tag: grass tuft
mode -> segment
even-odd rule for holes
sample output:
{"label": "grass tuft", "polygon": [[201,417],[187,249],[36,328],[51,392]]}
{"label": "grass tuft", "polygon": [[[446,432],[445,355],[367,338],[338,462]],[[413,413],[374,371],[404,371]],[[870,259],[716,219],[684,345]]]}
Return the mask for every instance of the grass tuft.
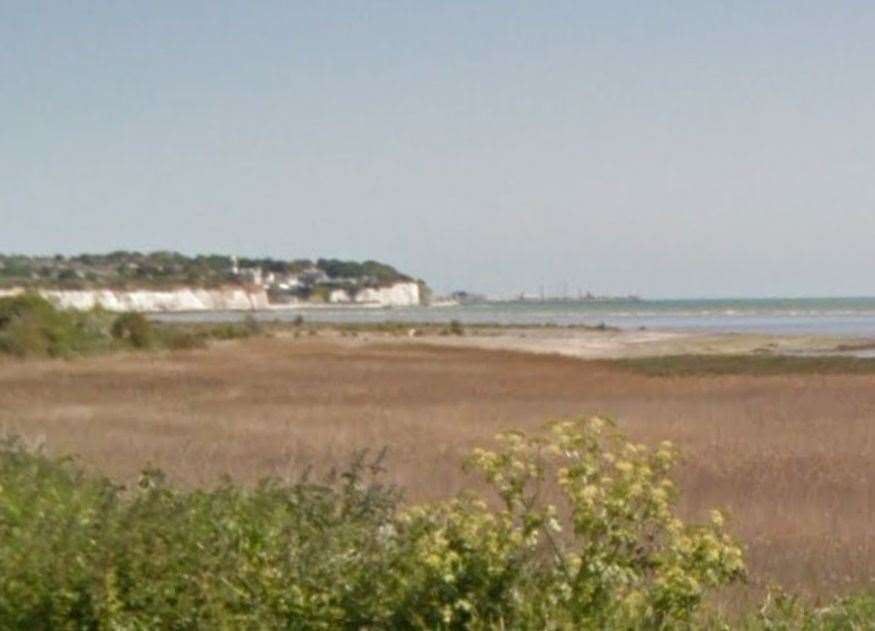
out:
{"label": "grass tuft", "polygon": [[858,358],[833,355],[829,356],[810,357],[767,355],[700,355],[690,354],[683,355],[643,357],[608,360],[601,362],[649,376],[660,377],[729,376],[736,375],[757,376],[780,375],[868,375],[875,374],[875,358]]}

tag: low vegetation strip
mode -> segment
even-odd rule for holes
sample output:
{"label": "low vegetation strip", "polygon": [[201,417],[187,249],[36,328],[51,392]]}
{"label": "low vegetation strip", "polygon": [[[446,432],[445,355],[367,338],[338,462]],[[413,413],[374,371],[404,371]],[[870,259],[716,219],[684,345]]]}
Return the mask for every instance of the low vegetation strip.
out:
{"label": "low vegetation strip", "polygon": [[199,325],[183,326],[155,325],[141,314],[133,313],[114,315],[99,309],[84,312],[58,309],[48,301],[34,294],[24,294],[19,296],[0,298],[0,353],[20,358],[39,357],[66,358],[123,350],[188,349],[204,347],[209,340],[248,337],[262,332],[261,325],[252,319],[240,324]]}
{"label": "low vegetation strip", "polygon": [[705,355],[690,354],[682,355],[641,357],[607,360],[600,362],[650,376],[664,377],[720,376],[743,375],[784,375],[788,374],[809,375],[875,375],[875,358],[861,358],[836,355],[820,356],[793,356],[748,354],[730,355]]}
{"label": "low vegetation strip", "polygon": [[[0,446],[0,627],[21,629],[272,628],[301,629],[639,629],[726,628],[706,604],[709,593],[745,578],[741,548],[725,534],[722,515],[714,511],[708,524],[684,524],[673,511],[676,491],[669,477],[677,456],[669,443],[652,449],[625,441],[606,420],[594,418],[556,423],[540,434],[505,433],[499,451],[475,450],[468,463],[492,488],[494,499],[466,493],[446,502],[404,506],[398,490],[381,482],[382,460],[359,455],[345,472],[316,481],[304,476],[293,483],[269,480],[252,489],[227,482],[212,490],[182,491],[170,486],[159,471],[145,470],[136,488],[125,489],[104,478],[86,475],[69,460],[46,457],[9,438]],[[770,596],[759,613],[737,623],[751,629],[849,629],[874,612],[870,599],[842,601],[827,609],[809,610],[800,601],[778,594]],[[548,496],[562,499],[556,506],[545,501]]]}

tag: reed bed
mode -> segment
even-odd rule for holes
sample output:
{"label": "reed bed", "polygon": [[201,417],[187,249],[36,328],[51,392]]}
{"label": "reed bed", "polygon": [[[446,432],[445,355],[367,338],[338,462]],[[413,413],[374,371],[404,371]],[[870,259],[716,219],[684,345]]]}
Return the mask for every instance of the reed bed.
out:
{"label": "reed bed", "polygon": [[408,502],[445,498],[472,483],[458,467],[463,456],[504,428],[534,429],[548,419],[595,413],[615,416],[624,432],[643,442],[676,441],[685,456],[678,474],[683,515],[702,520],[706,509],[716,506],[728,511],[730,531],[744,543],[754,592],[773,582],[820,597],[872,587],[875,562],[875,532],[871,527],[875,502],[875,376],[868,374],[823,374],[815,372],[657,376],[622,365],[558,357],[417,345],[414,341],[377,342],[366,337],[329,339],[322,335],[297,339],[265,338],[214,343],[211,348],[181,352],[130,353],[68,361],[0,361],[0,425],[34,443],[44,443],[52,453],[76,453],[83,465],[124,481],[134,481],[145,464],[161,468],[178,484],[191,487],[215,484],[225,473],[248,485],[266,476],[294,476],[305,466],[324,472],[346,461],[356,449],[388,447],[390,481],[406,488]]}

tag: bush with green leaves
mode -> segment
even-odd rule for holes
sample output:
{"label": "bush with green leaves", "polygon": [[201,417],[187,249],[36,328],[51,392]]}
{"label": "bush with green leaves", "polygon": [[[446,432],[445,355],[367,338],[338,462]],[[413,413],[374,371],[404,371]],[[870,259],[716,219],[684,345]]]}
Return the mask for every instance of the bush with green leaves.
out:
{"label": "bush with green leaves", "polygon": [[701,621],[706,594],[743,577],[741,550],[725,535],[721,517],[715,513],[707,525],[684,525],[673,512],[674,488],[668,476],[676,454],[667,444],[653,450],[626,442],[599,418],[555,424],[542,435],[505,434],[499,451],[477,450],[469,463],[496,490],[496,498],[465,494],[445,502],[405,506],[397,489],[380,482],[381,461],[357,457],[346,472],[319,480],[267,481],[252,489],[227,482],[211,490],[181,490],[170,486],[159,471],[145,471],[137,487],[127,490],[105,479],[85,474],[69,460],[54,459],[25,449],[13,440],[0,445],[0,628],[63,629],[210,629],[214,628],[359,629],[577,629],[581,628],[668,629],[691,627]]}
{"label": "bush with green leaves", "polygon": [[[466,494],[444,502],[405,506],[397,489],[381,483],[382,459],[367,460],[361,453],[345,472],[314,481],[306,475],[292,482],[269,480],[252,489],[226,482],[211,490],[177,490],[157,470],[146,470],[134,488],[126,489],[98,476],[87,475],[70,460],[51,458],[10,439],[0,443],[0,628],[31,629],[649,629],[731,628],[705,607],[707,594],[744,577],[741,549],[724,533],[722,516],[715,512],[708,524],[690,525],[679,520],[672,509],[676,490],[668,475],[677,455],[667,443],[653,449],[627,442],[600,418],[553,424],[543,435],[508,433],[500,437],[500,450],[476,450],[468,463],[495,490],[495,498]],[[813,607],[775,590],[756,613],[733,621],[731,627],[755,630],[825,630],[871,628],[875,619],[875,598],[864,596],[839,600],[828,606]]]}
{"label": "bush with green leaves", "polygon": [[121,315],[116,318],[112,325],[111,330],[112,337],[117,341],[125,342],[138,349],[145,349],[154,345],[156,341],[155,334],[151,323],[143,314],[134,312],[129,312]]}
{"label": "bush with green leaves", "polygon": [[[654,449],[628,442],[614,430],[611,423],[599,418],[554,423],[546,434],[532,437],[514,431],[501,436],[502,451],[476,450],[470,461],[498,493],[503,507],[498,511],[465,509],[465,515],[478,514],[501,558],[524,565],[514,585],[507,591],[501,615],[482,614],[483,622],[529,628],[676,628],[693,622],[708,592],[741,579],[745,573],[741,550],[723,531],[723,517],[715,510],[708,524],[686,525],[673,512],[676,490],[669,476],[677,456],[669,442]],[[466,598],[453,614],[468,618],[470,601]],[[544,500],[553,490],[561,501],[555,505]]]}
{"label": "bush with green leaves", "polygon": [[47,300],[35,294],[23,294],[18,296],[0,298],[0,353],[13,355],[20,358],[33,357],[68,357],[107,348],[109,340],[105,332],[105,315],[99,312],[80,312],[60,310]]}
{"label": "bush with green leaves", "polygon": [[100,308],[84,311],[58,309],[50,302],[33,292],[17,296],[0,298],[0,354],[11,355],[21,358],[68,358],[95,353],[123,350],[187,350],[205,348],[209,340],[230,340],[270,334],[261,323],[250,316],[240,323],[183,326],[174,324],[156,324],[140,313],[131,312],[115,315]]}
{"label": "bush with green leaves", "polygon": [[23,450],[17,442],[5,442],[0,459],[0,628],[30,629],[135,628],[277,628],[292,624],[300,628],[329,628],[345,620],[345,611],[366,611],[356,605],[370,598],[364,568],[378,566],[376,538],[397,504],[393,490],[365,482],[365,462],[359,459],[345,476],[315,483],[304,480],[285,485],[269,481],[252,490],[227,483],[214,490],[185,492],[171,488],[158,471],[145,471],[137,487],[127,491],[104,479],[86,476],[68,460],[55,460]]}

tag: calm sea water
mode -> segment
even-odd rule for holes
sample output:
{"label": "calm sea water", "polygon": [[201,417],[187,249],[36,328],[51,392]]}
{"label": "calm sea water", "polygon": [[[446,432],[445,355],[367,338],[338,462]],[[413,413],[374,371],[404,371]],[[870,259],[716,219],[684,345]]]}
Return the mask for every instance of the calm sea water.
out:
{"label": "calm sea water", "polygon": [[[559,302],[527,303],[501,303],[440,307],[416,307],[380,309],[353,307],[329,307],[255,313],[262,320],[292,320],[301,314],[306,320],[328,322],[380,322],[389,320],[412,322],[448,322],[455,319],[463,323],[538,324],[567,325],[577,324],[594,325],[602,323],[623,328],[638,328],[696,330],[720,332],[753,332],[783,334],[817,334],[863,336],[875,336],[875,297],[869,298],[784,299],[647,300],[642,302],[580,303]],[[159,319],[177,321],[235,321],[244,317],[238,312],[163,314]]]}

